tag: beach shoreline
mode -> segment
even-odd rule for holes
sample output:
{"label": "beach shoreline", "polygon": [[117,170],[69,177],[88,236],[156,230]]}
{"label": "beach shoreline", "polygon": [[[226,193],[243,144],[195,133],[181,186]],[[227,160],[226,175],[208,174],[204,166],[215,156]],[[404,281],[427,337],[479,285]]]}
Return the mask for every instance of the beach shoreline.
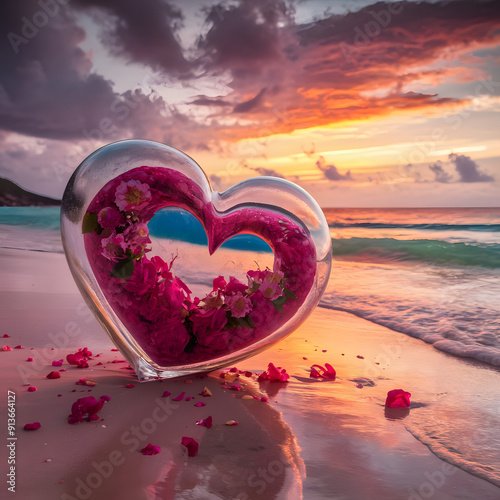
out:
{"label": "beach shoreline", "polygon": [[[24,347],[2,353],[2,389],[16,392],[17,492],[24,498],[81,498],[86,490],[80,481],[88,485],[92,499],[115,497],[141,499],[237,498],[372,499],[499,499],[500,489],[485,466],[500,449],[487,430],[496,423],[491,412],[500,378],[498,369],[442,353],[425,343],[347,313],[318,308],[296,332],[272,348],[238,364],[238,369],[259,373],[271,362],[286,369],[291,377],[287,384],[259,384],[254,377],[241,377],[243,391],[224,390],[218,372],[203,379],[192,377],[139,384],[118,360],[123,359],[85,305],[72,279],[63,254],[0,249],[2,330],[4,345]],[[152,419],[159,403],[178,406],[139,443],[162,445],[161,454],[151,457],[140,454],[126,433]],[[71,404],[79,397],[105,394],[112,397],[100,413],[105,420],[67,425]],[[53,361],[84,347],[101,354],[86,370],[63,364],[60,380],[47,380]],[[412,406],[408,412],[390,412],[384,406],[386,391],[400,387],[412,393]],[[337,381],[318,381],[309,378],[310,365],[331,363],[337,371]],[[198,457],[187,457],[180,441],[185,434],[199,439],[200,451]],[[455,423],[450,435],[433,444],[428,431],[446,424],[453,417]],[[97,478],[95,465],[123,459],[108,476]],[[211,414],[217,425],[207,430],[194,422]],[[23,431],[23,424],[39,420],[43,427],[36,431]],[[462,453],[463,463],[446,448],[450,439]],[[243,394],[269,397],[269,403],[241,398]],[[91,388],[74,384],[83,377],[97,381]],[[181,391],[192,397],[192,401],[171,402]],[[204,399],[199,394],[207,384],[215,396]],[[224,426],[227,419],[240,420],[239,426]],[[484,454],[486,464],[477,463],[475,452]],[[487,431],[471,432],[464,442],[465,428]],[[202,400],[208,404],[200,409],[191,403]],[[37,392],[28,392],[26,384],[37,386]],[[464,470],[475,466],[475,476]],[[173,394],[162,399],[165,389]],[[6,398],[0,406],[5,415]],[[472,455],[463,454],[466,445]],[[2,471],[8,460],[2,457]],[[25,361],[31,355],[37,362]]]}

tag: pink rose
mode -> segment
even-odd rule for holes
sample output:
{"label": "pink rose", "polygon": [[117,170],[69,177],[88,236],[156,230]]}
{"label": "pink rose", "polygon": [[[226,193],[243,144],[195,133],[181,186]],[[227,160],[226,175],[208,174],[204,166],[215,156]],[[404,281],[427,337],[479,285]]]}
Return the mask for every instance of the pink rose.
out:
{"label": "pink rose", "polygon": [[128,291],[138,295],[142,295],[150,291],[157,282],[158,278],[155,266],[146,258],[143,259],[134,263],[134,271],[122,284],[123,288]]}
{"label": "pink rose", "polygon": [[222,331],[227,322],[226,311],[223,309],[213,309],[206,311],[199,309],[188,318],[192,321],[193,328],[193,332],[196,337],[199,344],[204,347],[207,347],[215,351],[221,350],[227,347],[230,337],[228,333]]}
{"label": "pink rose", "polygon": [[392,408],[406,408],[410,407],[410,400],[411,394],[401,389],[395,389],[388,392],[385,404],[385,406]]}

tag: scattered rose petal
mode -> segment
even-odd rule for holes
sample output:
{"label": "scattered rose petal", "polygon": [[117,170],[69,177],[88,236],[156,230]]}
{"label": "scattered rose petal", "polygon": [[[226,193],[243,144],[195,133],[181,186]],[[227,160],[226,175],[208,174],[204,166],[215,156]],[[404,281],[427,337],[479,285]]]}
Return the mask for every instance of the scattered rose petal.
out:
{"label": "scattered rose petal", "polygon": [[201,407],[206,406],[206,403],[204,402],[200,402],[202,401],[198,402],[193,406],[197,407]]}
{"label": "scattered rose petal", "polygon": [[329,364],[325,362],[325,367],[315,364],[310,367],[310,378],[320,379],[319,378],[331,380],[336,380],[336,372],[334,368]]}
{"label": "scattered rose petal", "polygon": [[52,366],[57,367],[63,366],[62,365],[64,360],[62,359],[58,360],[56,360],[52,361]]}
{"label": "scattered rose petal", "polygon": [[21,345],[18,345],[13,348],[15,349],[23,349],[25,348]]}
{"label": "scattered rose petal", "polygon": [[184,399],[185,393],[186,392],[181,392],[176,398],[172,398],[172,401],[182,401]]}
{"label": "scattered rose petal", "polygon": [[103,395],[97,400],[94,396],[90,396],[83,398],[81,398],[74,402],[71,408],[71,413],[68,417],[68,423],[72,425],[83,421],[84,419],[88,421],[94,421],[99,419],[97,414],[102,408],[106,402],[110,400],[109,396]]}
{"label": "scattered rose petal", "polygon": [[166,390],[166,391],[163,392],[162,397],[167,397],[171,395],[171,392]]}
{"label": "scattered rose petal", "polygon": [[401,389],[395,389],[388,392],[386,400],[385,405],[391,408],[407,408],[411,406],[410,400],[411,394]]}
{"label": "scattered rose petal", "polygon": [[115,352],[119,350],[116,348],[111,348],[110,351]]}
{"label": "scattered rose petal", "polygon": [[89,368],[88,362],[89,358],[90,360],[93,353],[86,348],[79,348],[78,351],[73,354],[69,354],[66,358],[69,364],[75,365],[79,368]]}
{"label": "scattered rose petal", "polygon": [[307,357],[303,357],[303,360],[308,360],[308,358]]}
{"label": "scattered rose petal", "polygon": [[186,447],[188,451],[188,455],[189,457],[193,457],[197,455],[198,451],[199,445],[197,441],[190,437],[184,436],[181,441],[182,445]]}
{"label": "scattered rose petal", "polygon": [[239,422],[234,420],[229,420],[225,422],[225,425],[230,426],[234,426],[239,424]]}
{"label": "scattered rose petal", "polygon": [[210,416],[205,419],[202,419],[198,421],[196,421],[196,425],[204,426],[208,429],[212,427],[212,417]]}
{"label": "scattered rose petal", "polygon": [[51,379],[56,379],[61,378],[61,374],[60,373],[56,371],[53,371],[46,375],[46,378]]}
{"label": "scattered rose petal", "polygon": [[244,374],[246,377],[251,377],[253,375],[251,371],[245,371]]}
{"label": "scattered rose petal", "polygon": [[4,351],[12,351],[12,348],[10,346],[6,345],[4,345],[1,350]]}
{"label": "scattered rose petal", "polygon": [[203,390],[201,391],[200,395],[204,397],[208,397],[212,396],[212,392],[205,386]]}
{"label": "scattered rose petal", "polygon": [[26,361],[29,362],[35,361],[34,360],[34,358],[30,356],[31,357],[28,357]]}
{"label": "scattered rose petal", "polygon": [[260,374],[257,381],[281,382],[287,382],[290,376],[286,372],[286,370],[280,367],[276,367],[273,363],[269,363],[267,370]]}
{"label": "scattered rose petal", "polygon": [[357,385],[356,383],[356,388],[362,389],[364,387],[363,384],[359,383]]}
{"label": "scattered rose petal", "polygon": [[33,386],[29,386],[31,387],[28,387],[28,392],[33,392],[37,391],[37,387]]}
{"label": "scattered rose petal", "polygon": [[364,359],[364,356],[360,355],[355,356],[359,359]]}
{"label": "scattered rose petal", "polygon": [[153,445],[150,443],[148,443],[142,450],[141,448],[141,453],[144,455],[156,455],[161,452],[161,447]]}
{"label": "scattered rose petal", "polygon": [[130,384],[126,384],[125,387],[126,388],[130,389],[135,387],[135,384],[129,383]]}
{"label": "scattered rose petal", "polygon": [[36,430],[40,428],[41,426],[42,425],[38,422],[32,422],[34,423],[29,423],[25,424],[24,429],[25,430]]}
{"label": "scattered rose petal", "polygon": [[7,334],[5,334],[1,337],[4,338],[10,338],[11,336]]}
{"label": "scattered rose petal", "polygon": [[185,396],[185,401],[187,401],[187,402],[192,400],[193,398],[194,400],[194,397],[188,396],[186,398]]}

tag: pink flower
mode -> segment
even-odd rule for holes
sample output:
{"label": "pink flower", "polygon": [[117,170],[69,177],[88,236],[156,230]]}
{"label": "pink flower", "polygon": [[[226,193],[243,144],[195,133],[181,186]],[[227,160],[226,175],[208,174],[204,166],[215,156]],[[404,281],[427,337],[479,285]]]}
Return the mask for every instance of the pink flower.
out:
{"label": "pink flower", "polygon": [[120,210],[124,211],[135,210],[139,210],[145,207],[151,201],[151,192],[148,184],[144,184],[137,180],[131,180],[127,182],[122,181],[116,190],[115,204],[117,205]]}
{"label": "pink flower", "polygon": [[188,455],[189,457],[193,457],[197,455],[199,446],[197,441],[190,437],[184,436],[183,436],[181,441],[182,445],[186,447],[188,451]]}
{"label": "pink flower", "polygon": [[154,265],[157,272],[161,277],[172,282],[173,276],[170,270],[176,258],[175,256],[168,265],[161,257],[157,256],[152,256],[151,261]]}
{"label": "pink flower", "polygon": [[98,216],[98,222],[102,228],[115,230],[119,226],[125,224],[125,218],[123,214],[112,206],[110,207],[106,207],[99,211]]}
{"label": "pink flower", "polygon": [[226,297],[226,303],[233,317],[240,318],[244,317],[251,312],[253,306],[251,300],[243,295],[240,291],[238,293],[232,296]]}
{"label": "pink flower", "polygon": [[226,311],[223,309],[213,309],[206,311],[200,309],[193,314],[191,314],[189,318],[192,322],[192,327],[193,333],[196,337],[199,344],[212,350],[217,351],[225,349],[229,342],[230,338],[228,333],[222,331],[227,322]]}
{"label": "pink flower", "polygon": [[332,380],[335,380],[336,376],[336,372],[334,368],[330,364],[326,363],[324,368],[319,365],[315,365],[311,366],[310,370],[310,377],[318,379],[321,378]]}
{"label": "pink flower", "polygon": [[213,309],[217,309],[221,308],[224,304],[224,297],[220,290],[214,290],[204,297],[200,303],[200,305],[203,309],[207,311]]}
{"label": "pink flower", "polygon": [[144,448],[140,450],[143,455],[149,455],[151,456],[160,453],[161,449],[161,447],[153,445],[150,443],[148,443]]}
{"label": "pink flower", "polygon": [[234,295],[238,293],[245,293],[247,288],[247,286],[234,277],[230,275],[230,279],[225,288],[224,292],[226,296],[230,295]]}
{"label": "pink flower", "polygon": [[149,236],[149,231],[146,223],[141,222],[129,225],[123,233],[123,235],[125,242],[126,248],[129,248],[133,254],[138,255],[144,250],[146,249],[147,245],[151,243]]}
{"label": "pink flower", "polygon": [[125,256],[125,252],[127,248],[124,238],[123,234],[114,234],[114,233],[108,237],[101,240],[101,244],[102,248],[101,252],[104,257],[113,262],[117,262],[117,261]]}
{"label": "pink flower", "polygon": [[280,367],[276,367],[273,363],[269,363],[267,370],[260,374],[257,381],[281,382],[287,382],[290,376],[286,372],[286,370]]}
{"label": "pink flower", "polygon": [[128,291],[138,295],[142,295],[150,291],[157,282],[158,280],[156,269],[153,263],[146,258],[144,258],[140,261],[135,262],[134,270],[130,277],[122,283],[123,288]]}
{"label": "pink flower", "polygon": [[213,289],[214,291],[219,290],[223,290],[227,284],[223,276],[219,276],[213,280]]}
{"label": "pink flower", "polygon": [[281,288],[280,283],[284,276],[282,272],[273,273],[267,270],[264,278],[259,288],[259,290],[266,299],[273,300],[277,299],[283,293]]}
{"label": "pink flower", "polygon": [[401,389],[395,389],[388,392],[386,400],[385,405],[391,408],[407,408],[411,406],[410,400],[411,394]]}

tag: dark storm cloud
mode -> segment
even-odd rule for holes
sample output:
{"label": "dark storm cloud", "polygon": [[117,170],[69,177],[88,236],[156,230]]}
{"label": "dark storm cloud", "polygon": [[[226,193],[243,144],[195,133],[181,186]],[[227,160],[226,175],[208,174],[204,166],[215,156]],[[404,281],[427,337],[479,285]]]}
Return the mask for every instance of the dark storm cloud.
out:
{"label": "dark storm cloud", "polygon": [[182,12],[165,0],[73,0],[72,5],[85,10],[93,14],[101,29],[103,42],[113,55],[121,56],[130,61],[150,66],[155,69],[160,69],[178,73],[185,72],[189,67],[175,33],[182,20]]}
{"label": "dark storm cloud", "polygon": [[212,25],[207,34],[199,40],[199,49],[204,52],[204,64],[210,68],[224,68],[231,69],[234,76],[241,75],[249,76],[259,72],[264,65],[282,58],[283,28],[281,23],[290,21],[289,12],[285,3],[277,0],[242,0],[238,3],[230,5],[219,4],[212,7],[206,19]]}
{"label": "dark storm cloud", "polygon": [[120,95],[114,91],[112,82],[93,72],[91,59],[79,46],[86,36],[65,8],[54,2],[59,7],[51,15],[45,14],[47,22],[43,26],[30,28],[32,23],[42,11],[38,2],[28,1],[20,3],[9,2],[3,6],[0,18],[0,32],[10,35],[2,39],[0,55],[0,129],[31,136],[56,139],[85,139],[90,136],[97,140],[99,135],[104,139],[110,140],[121,136],[123,130],[135,134],[145,131],[145,124],[159,116],[159,111],[164,108],[164,102],[157,96],[149,97],[147,87],[140,87]]}

